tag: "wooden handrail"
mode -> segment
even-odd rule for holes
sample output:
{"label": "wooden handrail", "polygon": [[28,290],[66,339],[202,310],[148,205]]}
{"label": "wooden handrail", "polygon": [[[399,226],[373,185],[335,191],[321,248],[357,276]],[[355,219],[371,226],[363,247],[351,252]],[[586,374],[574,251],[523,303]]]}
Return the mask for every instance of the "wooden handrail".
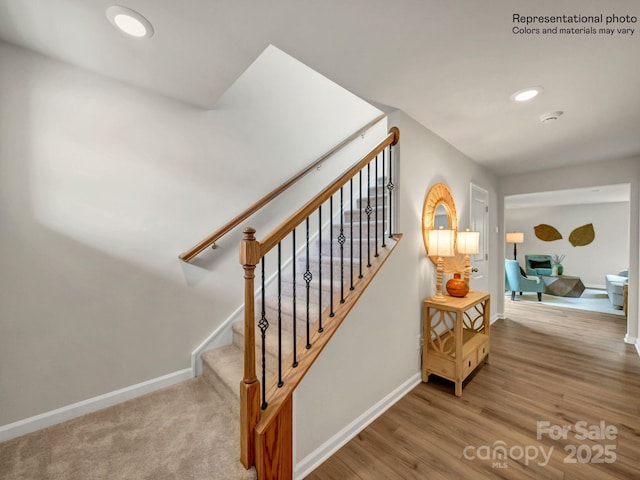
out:
{"label": "wooden handrail", "polygon": [[382,114],[371,121],[346,138],[326,153],[278,187],[266,195],[232,219],[220,228],[194,246],[179,255],[180,259],[187,262],[189,261],[221,238],[282,193],[321,163],[340,150],[357,137],[386,117],[386,115]]}
{"label": "wooden handrail", "polygon": [[341,175],[315,197],[286,220],[271,233],[260,242],[260,258],[265,255],[296,227],[316,210],[335,193],[351,178],[355,175],[374,158],[388,146],[392,146],[398,144],[400,133],[398,127],[392,127],[387,137],[383,140],[372,150],[359,161]]}

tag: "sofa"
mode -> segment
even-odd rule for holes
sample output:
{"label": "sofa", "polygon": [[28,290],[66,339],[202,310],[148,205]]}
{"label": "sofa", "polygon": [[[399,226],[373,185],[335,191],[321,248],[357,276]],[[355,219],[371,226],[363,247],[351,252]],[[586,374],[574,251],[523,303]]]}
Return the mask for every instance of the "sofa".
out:
{"label": "sofa", "polygon": [[539,278],[535,277],[528,278],[522,275],[519,263],[515,260],[505,259],[505,266],[506,288],[511,291],[511,299],[515,300],[516,292],[536,292],[537,294],[538,301],[541,301],[541,296],[544,291],[545,284]]}
{"label": "sofa", "polygon": [[608,294],[610,301],[614,308],[621,310],[624,302],[623,293],[624,285],[628,284],[628,270],[624,270],[616,274],[607,274],[605,277],[607,294]]}
{"label": "sofa", "polygon": [[[525,267],[527,276],[538,276],[542,275],[549,276],[552,274],[552,267],[553,263],[551,255],[542,255],[539,254],[535,255],[525,255]],[[558,265],[558,275],[562,275],[563,271],[562,265]]]}

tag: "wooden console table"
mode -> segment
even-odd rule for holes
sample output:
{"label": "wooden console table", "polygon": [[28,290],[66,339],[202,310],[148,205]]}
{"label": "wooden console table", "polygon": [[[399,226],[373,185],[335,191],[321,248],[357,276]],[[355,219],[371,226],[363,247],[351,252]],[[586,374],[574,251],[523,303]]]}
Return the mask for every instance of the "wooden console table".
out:
{"label": "wooden console table", "polygon": [[472,291],[464,298],[452,297],[445,294],[446,304],[427,299],[423,301],[424,315],[423,331],[422,382],[428,382],[429,374],[435,374],[455,382],[455,396],[462,396],[462,382],[481,362],[488,363],[490,330],[490,294]]}

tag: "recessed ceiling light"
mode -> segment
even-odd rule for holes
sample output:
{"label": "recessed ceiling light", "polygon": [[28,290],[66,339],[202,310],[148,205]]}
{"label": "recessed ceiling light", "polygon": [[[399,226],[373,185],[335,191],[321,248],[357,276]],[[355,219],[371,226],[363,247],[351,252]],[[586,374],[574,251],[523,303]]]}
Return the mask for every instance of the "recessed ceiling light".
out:
{"label": "recessed ceiling light", "polygon": [[154,33],[153,27],[147,19],[139,13],[126,7],[120,6],[111,6],[107,8],[106,13],[108,19],[116,28],[129,35],[140,38],[145,37],[151,37]]}
{"label": "recessed ceiling light", "polygon": [[531,100],[537,96],[543,91],[543,87],[539,86],[535,86],[533,87],[529,87],[525,89],[520,90],[512,94],[510,98],[514,101],[519,102],[525,102]]}

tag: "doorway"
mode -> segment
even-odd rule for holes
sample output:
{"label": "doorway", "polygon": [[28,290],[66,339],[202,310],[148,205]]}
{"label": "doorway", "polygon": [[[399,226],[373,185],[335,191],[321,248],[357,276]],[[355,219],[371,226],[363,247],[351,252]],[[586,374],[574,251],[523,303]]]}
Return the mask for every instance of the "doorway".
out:
{"label": "doorway", "polygon": [[480,232],[479,239],[479,253],[470,256],[472,271],[470,275],[470,284],[471,288],[477,291],[489,291],[488,267],[489,265],[488,242],[489,218],[489,195],[488,191],[472,183],[471,182],[470,202],[470,228],[471,230]]}
{"label": "doorway", "polygon": [[[628,269],[630,258],[630,183],[505,196],[504,210],[505,232],[515,232],[524,236],[517,245],[518,257],[521,266],[526,272],[527,268],[525,259],[527,255],[541,255],[550,258],[560,258],[563,267],[561,273],[565,276],[579,278],[586,289],[576,298],[543,294],[543,302],[565,307],[623,315],[622,311],[614,307],[607,294],[605,277],[609,274],[617,274]],[[576,232],[586,229],[592,229],[593,237],[587,243],[575,241]],[[514,245],[507,243],[505,251],[510,252]],[[552,236],[542,235],[550,231],[554,232]],[[519,300],[528,300],[526,295]],[[546,282],[551,278],[540,278]]]}

